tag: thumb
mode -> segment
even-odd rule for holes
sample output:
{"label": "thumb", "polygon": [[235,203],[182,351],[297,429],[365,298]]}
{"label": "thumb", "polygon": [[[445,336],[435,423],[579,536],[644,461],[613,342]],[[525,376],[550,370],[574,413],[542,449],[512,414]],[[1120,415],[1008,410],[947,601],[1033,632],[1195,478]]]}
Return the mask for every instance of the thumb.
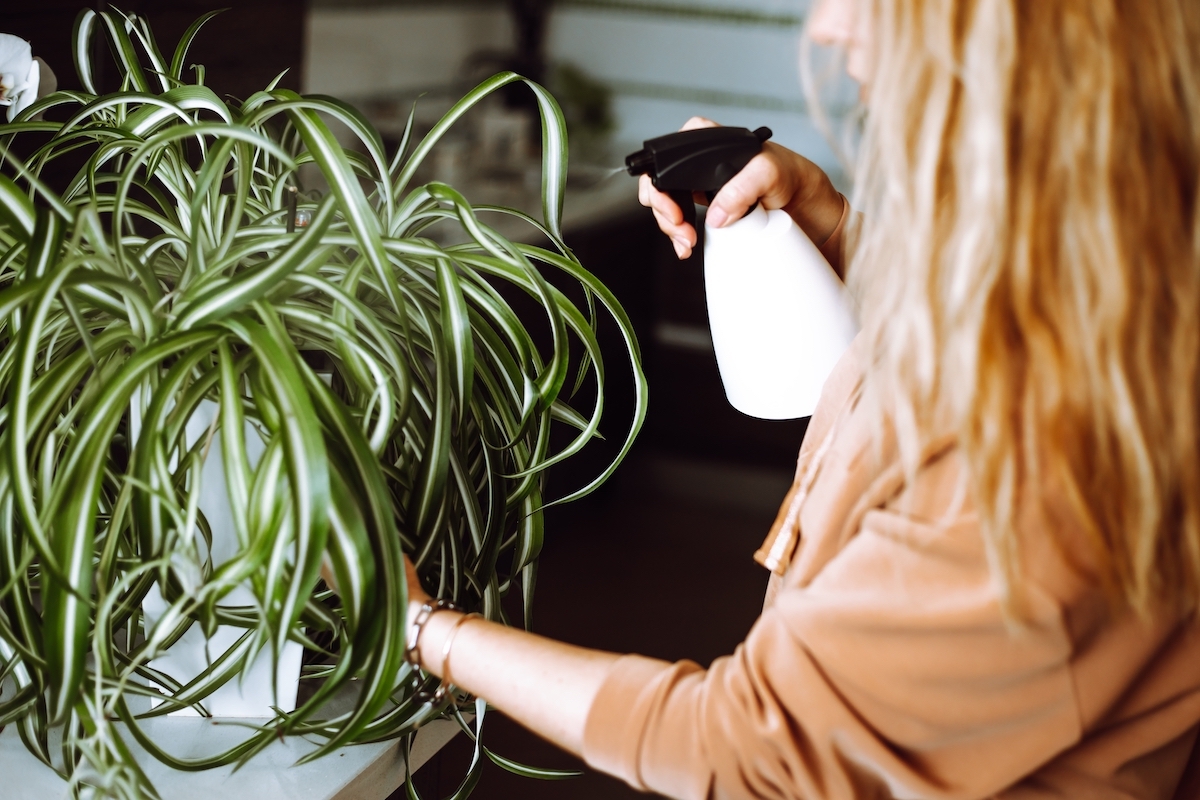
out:
{"label": "thumb", "polygon": [[748,170],[744,170],[726,184],[715,196],[707,211],[706,224],[714,228],[720,228],[743,217],[759,199],[761,195],[760,187],[752,175],[747,175]]}

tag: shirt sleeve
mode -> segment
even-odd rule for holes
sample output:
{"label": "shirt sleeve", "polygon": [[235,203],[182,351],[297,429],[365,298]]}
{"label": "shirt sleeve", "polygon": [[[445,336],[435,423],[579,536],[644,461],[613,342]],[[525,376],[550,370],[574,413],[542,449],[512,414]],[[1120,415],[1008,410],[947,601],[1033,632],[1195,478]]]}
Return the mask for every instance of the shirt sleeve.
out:
{"label": "shirt sleeve", "polygon": [[1070,643],[1057,602],[1034,587],[1027,590],[1025,624],[1018,628],[1002,611],[974,518],[968,513],[944,524],[890,508],[868,512],[857,534],[808,586],[785,586],[733,655],[715,661],[707,671],[690,661],[673,664],[631,655],[616,661],[590,712],[585,731],[584,756],[593,767],[619,776],[637,788],[680,798],[972,798],[990,797],[1080,740],[1081,732],[1069,666]]}

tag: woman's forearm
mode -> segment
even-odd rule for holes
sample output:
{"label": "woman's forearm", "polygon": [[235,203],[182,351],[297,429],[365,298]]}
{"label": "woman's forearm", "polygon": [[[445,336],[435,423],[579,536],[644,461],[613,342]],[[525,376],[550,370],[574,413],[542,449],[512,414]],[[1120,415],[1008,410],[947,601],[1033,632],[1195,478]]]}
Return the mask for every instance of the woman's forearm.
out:
{"label": "woman's forearm", "polygon": [[[449,658],[451,678],[455,686],[487,701],[510,717],[548,740],[577,755],[582,755],[583,735],[588,713],[616,655],[565,644],[478,618],[464,621],[454,633]],[[456,612],[442,611],[433,614],[423,625],[419,640],[420,661],[423,668],[439,676],[444,676],[443,649],[450,632],[463,615]]]}

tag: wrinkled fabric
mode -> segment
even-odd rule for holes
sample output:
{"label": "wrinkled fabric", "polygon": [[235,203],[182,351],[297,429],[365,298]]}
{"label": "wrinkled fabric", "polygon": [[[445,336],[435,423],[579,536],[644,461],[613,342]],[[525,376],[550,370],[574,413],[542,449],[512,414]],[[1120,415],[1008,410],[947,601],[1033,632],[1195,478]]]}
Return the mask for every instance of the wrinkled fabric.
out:
{"label": "wrinkled fabric", "polygon": [[[1038,512],[1022,508],[1017,524],[1027,578],[1019,597],[1021,625],[1006,614],[991,574],[976,515],[959,484],[963,467],[952,439],[933,442],[911,486],[895,460],[894,445],[880,437],[853,405],[861,374],[853,347],[829,379],[798,460],[797,483],[826,436],[835,436],[798,514],[798,537],[762,615],[737,651],[704,669],[691,662],[672,663],[626,655],[615,663],[589,713],[583,751],[589,764],[645,790],[688,800],[736,798],[899,798],[1039,800],[1197,800],[1181,793],[1200,785],[1200,766],[1195,765],[1181,782],[1196,744],[1200,713],[1200,628],[1193,618],[1158,608],[1148,621],[1113,611],[1102,595],[1042,534],[1048,525]],[[786,534],[778,520],[763,550]]]}

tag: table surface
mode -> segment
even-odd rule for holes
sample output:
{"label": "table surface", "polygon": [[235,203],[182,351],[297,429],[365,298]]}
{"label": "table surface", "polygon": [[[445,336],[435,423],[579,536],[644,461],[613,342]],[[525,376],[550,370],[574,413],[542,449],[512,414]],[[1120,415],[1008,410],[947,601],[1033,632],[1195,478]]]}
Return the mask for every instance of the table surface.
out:
{"label": "table surface", "polygon": [[[232,766],[197,772],[179,772],[160,763],[126,737],[138,761],[164,800],[242,800],[368,800],[387,797],[404,781],[405,765],[401,741],[348,746],[308,764],[293,766],[298,759],[317,748],[320,743],[295,737],[275,742],[235,772]],[[245,727],[235,723],[248,721],[179,717],[161,717],[143,720],[143,729],[174,756],[196,757],[228,748],[246,737]],[[5,776],[0,796],[8,800],[54,800],[67,797],[67,783],[28,752],[11,724],[0,733],[0,776]],[[462,729],[452,720],[436,720],[419,729],[412,751],[412,768],[415,772]]]}

